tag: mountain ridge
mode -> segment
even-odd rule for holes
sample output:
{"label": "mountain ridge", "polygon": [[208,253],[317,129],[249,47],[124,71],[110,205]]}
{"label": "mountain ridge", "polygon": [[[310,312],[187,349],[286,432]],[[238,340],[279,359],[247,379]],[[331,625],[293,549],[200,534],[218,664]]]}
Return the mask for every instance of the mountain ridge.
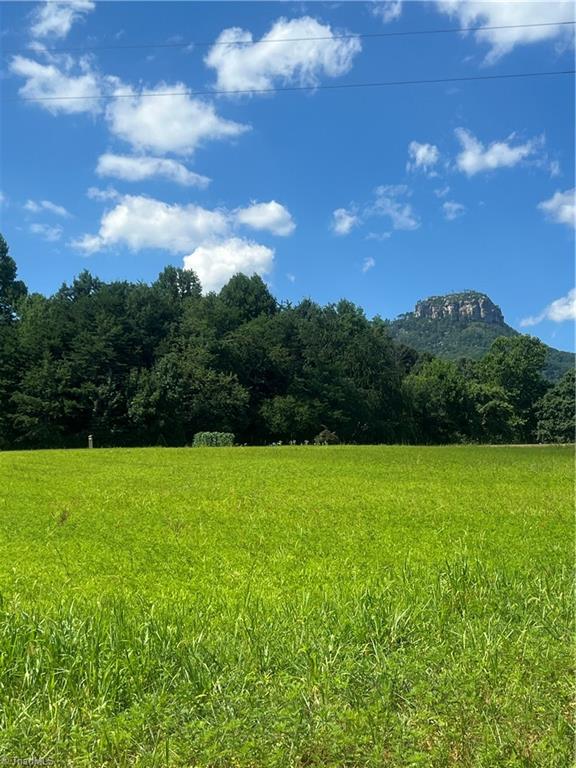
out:
{"label": "mountain ridge", "polygon": [[[494,340],[500,336],[512,337],[521,334],[506,323],[501,308],[491,300],[487,294],[472,290],[467,290],[441,295],[430,296],[417,302],[414,310],[399,316],[389,324],[391,335],[398,342],[422,352],[427,352],[445,359],[454,359],[466,358],[474,360],[480,359],[488,350]],[[556,381],[568,370],[574,366],[575,354],[544,345],[548,348],[544,375],[551,381]]]}

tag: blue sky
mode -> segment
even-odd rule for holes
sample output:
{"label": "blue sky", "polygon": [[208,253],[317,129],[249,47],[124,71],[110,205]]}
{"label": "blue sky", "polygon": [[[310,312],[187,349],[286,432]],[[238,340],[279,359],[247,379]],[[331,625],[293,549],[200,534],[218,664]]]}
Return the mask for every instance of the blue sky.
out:
{"label": "blue sky", "polygon": [[[217,289],[236,271],[262,274],[278,298],[297,301],[305,295],[323,303],[346,297],[364,307],[368,314],[392,318],[425,296],[465,289],[484,291],[502,307],[508,323],[562,349],[574,348],[574,76],[333,90],[318,89],[261,94],[219,94],[213,92],[562,70],[573,68],[574,27],[557,23],[575,18],[573,3],[464,2],[310,3],[75,2],[2,3],[1,227],[29,289],[49,294],[84,268],[104,279],[152,280],[167,263],[195,268],[206,289]],[[361,37],[356,34],[469,27],[509,27],[464,34]],[[181,95],[185,90],[204,90],[205,96]],[[266,38],[277,42],[238,46]],[[134,47],[153,41],[167,47]]]}

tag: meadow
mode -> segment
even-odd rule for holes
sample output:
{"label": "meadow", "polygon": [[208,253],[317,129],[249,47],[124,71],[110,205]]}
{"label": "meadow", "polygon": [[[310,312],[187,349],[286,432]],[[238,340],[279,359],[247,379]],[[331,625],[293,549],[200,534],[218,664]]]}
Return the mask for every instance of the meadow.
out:
{"label": "meadow", "polygon": [[573,451],[567,447],[309,447],[270,448],[73,450],[0,453],[0,762],[11,764],[31,758],[58,766],[196,766],[204,768],[443,767],[565,768],[571,764],[573,739]]}

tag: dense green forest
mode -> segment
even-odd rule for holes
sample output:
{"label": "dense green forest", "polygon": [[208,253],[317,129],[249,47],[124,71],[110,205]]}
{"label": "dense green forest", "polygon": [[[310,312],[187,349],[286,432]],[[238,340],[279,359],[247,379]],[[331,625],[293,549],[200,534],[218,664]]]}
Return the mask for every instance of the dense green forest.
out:
{"label": "dense green forest", "polygon": [[195,273],[168,266],[153,284],[121,282],[105,283],[85,271],[50,297],[27,292],[3,237],[0,241],[0,449],[86,445],[87,435],[92,433],[96,445],[187,445],[201,431],[232,432],[240,444],[312,440],[322,430],[332,430],[342,442],[373,443],[407,443],[572,441],[574,429],[574,371],[570,371],[554,386],[543,377],[547,349],[538,339],[520,335],[496,338],[480,361],[439,359],[393,340],[388,323],[377,317],[369,321],[360,308],[345,300],[322,307],[307,298],[296,305],[278,303],[258,276],[235,275],[218,293],[203,294]]}

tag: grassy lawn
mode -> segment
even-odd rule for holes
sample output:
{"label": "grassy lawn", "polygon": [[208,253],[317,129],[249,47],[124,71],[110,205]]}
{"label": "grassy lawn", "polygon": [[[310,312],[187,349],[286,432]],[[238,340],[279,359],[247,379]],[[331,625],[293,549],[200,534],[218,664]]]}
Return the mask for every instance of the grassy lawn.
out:
{"label": "grassy lawn", "polygon": [[0,758],[51,758],[56,766],[357,767],[466,766],[567,768],[571,763],[573,674],[573,452],[570,448],[408,447],[272,448],[88,450],[0,453]]}

